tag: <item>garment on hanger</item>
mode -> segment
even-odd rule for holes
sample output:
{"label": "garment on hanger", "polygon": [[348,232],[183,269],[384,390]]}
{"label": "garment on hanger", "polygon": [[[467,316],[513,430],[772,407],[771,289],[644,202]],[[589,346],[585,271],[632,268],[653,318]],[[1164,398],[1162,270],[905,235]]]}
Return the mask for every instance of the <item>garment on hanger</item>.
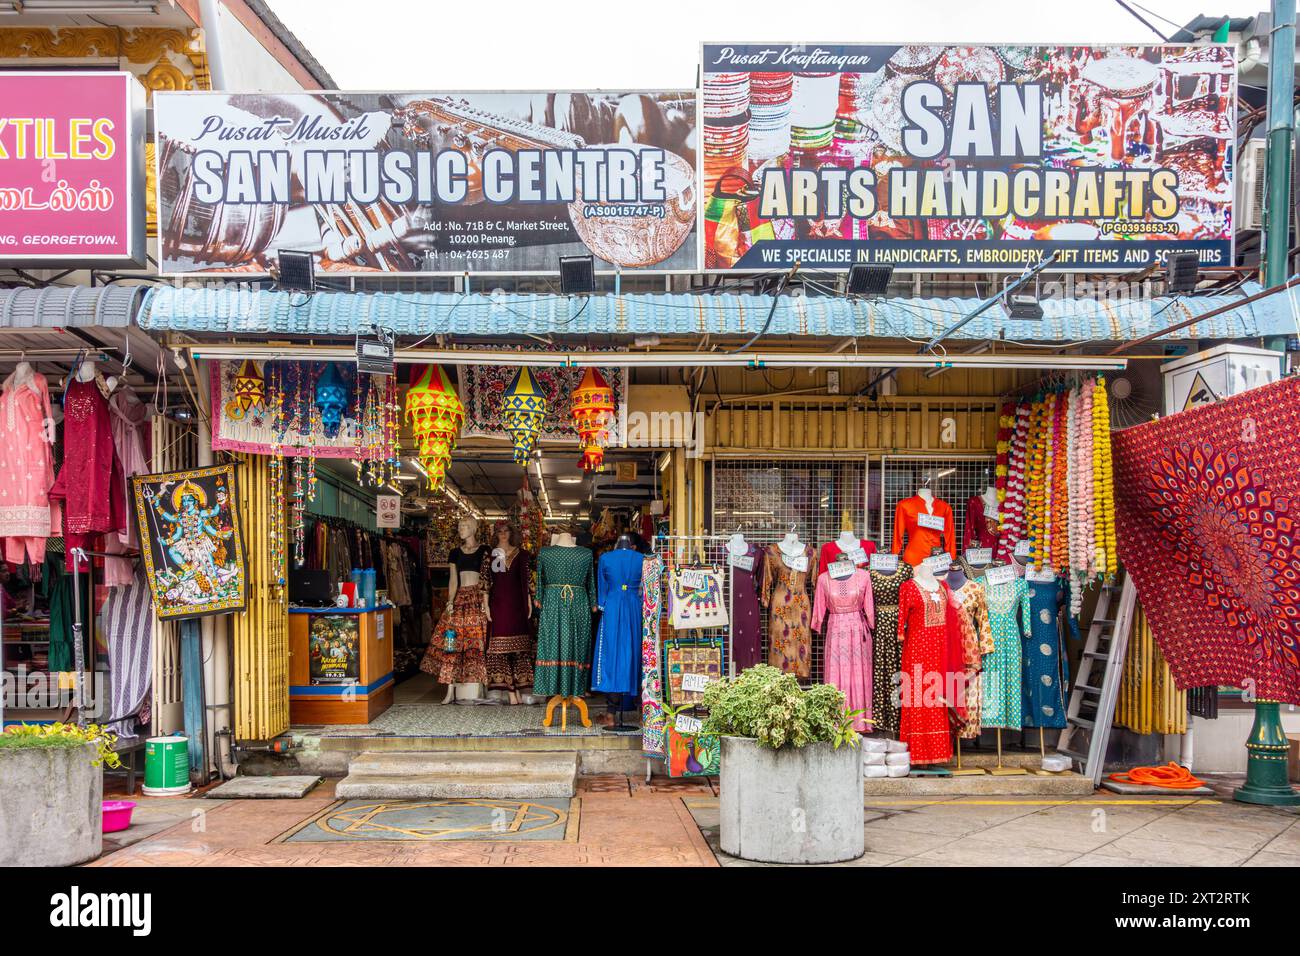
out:
{"label": "garment on hanger", "polygon": [[[1067,601],[1067,590],[1059,577],[1051,582],[1025,580],[1029,619],[1028,636],[1023,649],[1023,675],[1022,722],[1024,727],[1064,728],[1065,724],[1065,689],[1069,679],[1068,662],[1065,656],[1059,620]],[[1073,617],[1066,614],[1071,632],[1075,634],[1077,627]]]}
{"label": "garment on hanger", "polygon": [[533,685],[534,675],[535,644],[532,634],[532,620],[527,612],[531,599],[531,555],[521,547],[511,559],[492,566],[492,584],[489,598],[490,618],[487,657],[488,686],[495,689],[516,690]]}
{"label": "garment on hanger", "polygon": [[120,531],[125,527],[125,517],[121,467],[114,447],[109,406],[95,381],[83,382],[74,378],[68,386],[64,402],[63,443],[63,462],[48,497],[62,502],[67,569],[71,570],[73,548],[93,549],[93,541],[104,533]]}
{"label": "garment on hanger", "polygon": [[834,686],[845,694],[848,708],[865,712],[854,720],[854,728],[860,732],[871,730],[872,708],[872,632],[875,622],[871,573],[865,568],[859,568],[848,578],[834,579],[827,573],[817,578],[812,616],[812,627],[824,634],[825,682]]}
{"label": "garment on hanger", "polygon": [[[48,669],[50,673],[75,671],[74,640],[74,625],[76,621],[76,605],[74,599],[73,576],[66,568],[64,553],[48,548],[41,580],[42,593],[49,609],[49,634]],[[93,629],[94,614],[91,610],[91,576],[83,569],[79,576],[82,618],[86,625],[83,629],[83,641]],[[82,661],[90,661],[88,654]]]}
{"label": "garment on hanger", "polygon": [[0,538],[4,538],[4,559],[13,564],[42,565],[45,555],[45,539],[61,532],[61,513],[57,502],[52,503],[49,494],[54,478],[52,459],[53,424],[47,381],[43,375],[31,371],[23,380],[12,374],[0,392],[0,485]]}
{"label": "garment on hanger", "polygon": [[[777,543],[767,546],[763,562],[762,603],[768,610],[769,664],[803,679],[811,676],[811,606],[808,593],[809,570],[793,570],[786,562],[785,556]],[[811,568],[814,557],[812,546],[806,546],[801,554],[806,568]]]}
{"label": "garment on hanger", "polygon": [[124,587],[111,589],[105,602],[102,619],[108,648],[111,715],[117,719],[107,725],[109,730],[124,739],[138,736],[135,718],[149,694],[152,677],[152,598],[142,565],[134,571],[131,583]]}
{"label": "garment on hanger", "polygon": [[900,633],[902,641],[902,702],[900,718],[900,739],[907,743],[913,765],[945,763],[952,757],[952,740],[948,711],[955,706],[960,717],[964,710],[964,698],[955,701],[948,698],[959,682],[953,679],[953,664],[960,671],[960,626],[950,592],[946,584],[940,581],[935,591],[928,591],[914,579],[904,582],[900,590]]}
{"label": "garment on hanger", "polygon": [[1009,581],[993,585],[985,584],[986,600],[995,650],[983,657],[980,725],[987,728],[1020,729],[1022,721],[1022,645],[1029,632],[1029,610],[1024,578],[1014,578]]}
{"label": "garment on hanger", "polygon": [[[845,556],[837,539],[823,544],[820,550],[818,569],[818,575],[825,574],[830,564],[836,562]],[[875,543],[865,539],[860,539],[856,546],[862,549],[865,556],[857,566],[861,567],[865,566],[870,555],[877,551]]]}
{"label": "garment on hanger", "polygon": [[742,558],[750,564],[749,569],[735,564],[730,565],[732,605],[731,642],[732,659],[737,673],[762,662],[759,585],[763,572],[764,550],[758,544],[748,543]]}
{"label": "garment on hanger", "polygon": [[635,549],[616,549],[607,552],[600,557],[597,570],[597,604],[603,609],[596,638],[592,669],[592,689],[600,692],[632,694],[639,689],[639,657],[637,650],[641,635],[641,580],[643,557]]}
{"label": "garment on hanger", "polygon": [[995,519],[988,517],[985,500],[982,495],[976,495],[967,500],[965,519],[962,538],[962,549],[973,548],[995,548],[998,540],[998,526]]}
{"label": "garment on hanger", "polygon": [[950,590],[957,611],[962,640],[962,664],[965,680],[965,723],[960,735],[965,738],[977,738],[981,725],[981,677],[984,655],[994,652],[996,648],[992,634],[984,586],[974,578],[968,578],[961,587]]}
{"label": "garment on hanger", "polygon": [[538,557],[538,583],[540,607],[537,658],[534,683],[535,694],[545,696],[580,696],[589,690],[592,644],[592,609],[595,590],[593,553],[587,548],[548,545],[540,549]]}
{"label": "garment on hanger", "polygon": [[[914,567],[930,556],[935,548],[947,550],[952,557],[956,559],[956,543],[953,513],[950,505],[937,497],[933,499],[932,509],[928,509],[924,498],[916,495],[900,501],[896,506],[892,549],[894,553],[902,553],[903,560]],[[908,542],[903,552],[904,535]],[[926,527],[927,524],[940,527]]]}
{"label": "garment on hanger", "polygon": [[902,647],[899,632],[899,595],[903,583],[911,578],[913,569],[907,563],[900,561],[896,570],[890,574],[875,570],[870,571],[875,615],[875,626],[872,636],[873,677],[872,690],[872,713],[875,729],[897,738],[899,731],[899,707],[895,695],[895,676],[902,672]]}
{"label": "garment on hanger", "polygon": [[[139,550],[138,534],[135,521],[131,519],[132,507],[131,477],[146,474],[150,471],[146,450],[147,439],[145,426],[148,420],[148,407],[128,388],[120,388],[108,399],[114,446],[122,473],[124,529],[116,533],[104,535],[103,550],[109,554]],[[117,558],[105,558],[104,563],[104,584],[109,587],[131,586],[135,578],[135,561]]]}

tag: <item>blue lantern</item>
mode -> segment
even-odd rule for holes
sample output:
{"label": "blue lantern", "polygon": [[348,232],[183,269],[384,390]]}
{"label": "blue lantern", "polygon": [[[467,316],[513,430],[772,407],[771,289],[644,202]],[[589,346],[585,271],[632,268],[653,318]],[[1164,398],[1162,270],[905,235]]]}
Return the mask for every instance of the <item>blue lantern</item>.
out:
{"label": "blue lantern", "polygon": [[334,363],[326,363],[323,371],[317,381],[315,392],[316,404],[320,414],[323,432],[326,438],[336,438],[340,430],[344,411],[348,403],[348,391],[343,379]]}

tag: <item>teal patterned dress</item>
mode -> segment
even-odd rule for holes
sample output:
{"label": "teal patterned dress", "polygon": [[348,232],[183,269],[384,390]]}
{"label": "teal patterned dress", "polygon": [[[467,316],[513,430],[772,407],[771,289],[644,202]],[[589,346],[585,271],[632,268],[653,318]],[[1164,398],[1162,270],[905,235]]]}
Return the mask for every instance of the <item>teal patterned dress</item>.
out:
{"label": "teal patterned dress", "polygon": [[581,696],[589,691],[592,651],[592,608],[595,603],[594,558],[591,550],[583,547],[546,546],[540,550],[538,558],[538,600],[540,607],[537,654],[534,679],[534,692],[539,695]]}
{"label": "teal patterned dress", "polygon": [[981,726],[987,728],[1020,729],[1022,716],[1022,641],[1029,632],[1029,608],[1026,585],[1023,578],[1016,578],[1009,582],[988,586],[986,579],[980,579],[985,588],[989,619],[996,649],[982,658],[981,691],[982,697]]}
{"label": "teal patterned dress", "polygon": [[[1024,670],[1023,725],[1027,727],[1062,728],[1066,727],[1066,702],[1065,691],[1070,678],[1060,624],[1060,613],[1067,608],[1068,590],[1062,578],[1050,582],[1028,581],[1027,585],[1026,640],[1024,646]],[[1066,614],[1072,634],[1077,627],[1073,618]]]}

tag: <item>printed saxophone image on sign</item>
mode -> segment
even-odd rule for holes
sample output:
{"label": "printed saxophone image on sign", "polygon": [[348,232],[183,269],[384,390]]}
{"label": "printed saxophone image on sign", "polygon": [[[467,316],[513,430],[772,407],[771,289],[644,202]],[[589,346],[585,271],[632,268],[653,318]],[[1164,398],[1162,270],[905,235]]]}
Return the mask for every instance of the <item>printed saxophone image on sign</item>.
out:
{"label": "printed saxophone image on sign", "polygon": [[388,93],[158,93],[154,99],[162,274],[267,274],[281,249],[311,251],[321,273],[347,276],[380,273],[557,273],[561,256],[592,254],[598,271],[637,270],[672,271],[697,269],[696,100],[695,91],[644,92]]}
{"label": "printed saxophone image on sign", "polygon": [[702,259],[706,270],[789,268],[796,262],[815,269],[848,269],[857,264],[891,265],[902,270],[1020,271],[1057,251],[1060,270],[1131,270],[1162,262],[1169,252],[1195,251],[1204,266],[1232,265],[1236,65],[1232,46],[1000,46],[773,44],[738,43],[702,45]]}

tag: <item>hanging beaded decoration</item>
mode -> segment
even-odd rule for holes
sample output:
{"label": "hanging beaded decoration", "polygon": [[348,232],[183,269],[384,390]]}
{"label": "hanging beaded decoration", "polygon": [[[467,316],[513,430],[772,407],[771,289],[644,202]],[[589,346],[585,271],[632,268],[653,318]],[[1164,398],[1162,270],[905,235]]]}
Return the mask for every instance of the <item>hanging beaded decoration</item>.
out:
{"label": "hanging beaded decoration", "polygon": [[277,587],[282,588],[285,582],[286,531],[285,468],[282,443],[287,431],[288,423],[286,419],[282,376],[280,363],[267,362],[264,371],[271,421],[275,436],[269,466],[271,504],[270,527],[270,557],[277,579]]}
{"label": "hanging beaded decoration", "polygon": [[[291,428],[299,438],[298,444],[313,447],[312,437],[321,430],[320,413],[315,401],[314,386],[316,375],[313,363],[290,363],[287,368],[288,391],[292,398],[293,406]],[[305,515],[307,506],[315,497],[317,480],[315,454],[295,455],[293,466],[294,488],[292,498],[293,516],[290,529],[293,536],[295,566],[301,567],[305,560]]]}
{"label": "hanging beaded decoration", "polygon": [[398,442],[398,410],[396,376],[367,375],[367,384],[357,389],[356,420],[358,424],[354,448],[354,465],[357,471],[358,484],[378,487],[393,481],[400,469],[400,452]]}

